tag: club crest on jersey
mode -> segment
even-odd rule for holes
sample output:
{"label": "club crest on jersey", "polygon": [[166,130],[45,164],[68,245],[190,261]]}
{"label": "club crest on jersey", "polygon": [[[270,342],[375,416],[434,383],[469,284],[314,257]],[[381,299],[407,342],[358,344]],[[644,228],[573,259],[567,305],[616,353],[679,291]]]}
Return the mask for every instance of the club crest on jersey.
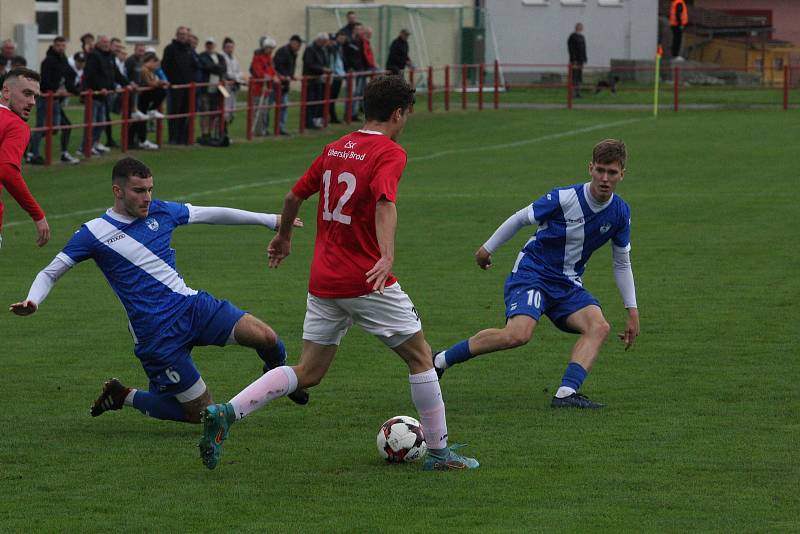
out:
{"label": "club crest on jersey", "polygon": [[159,229],[159,225],[158,221],[154,218],[153,217],[149,217],[145,222],[147,226],[150,230],[155,232]]}
{"label": "club crest on jersey", "polygon": [[352,149],[355,148],[356,144],[356,143],[351,140],[349,140],[345,143],[344,148],[348,149]]}
{"label": "club crest on jersey", "polygon": [[610,223],[606,222],[600,228],[600,232],[601,234],[605,234],[611,227],[612,226]]}

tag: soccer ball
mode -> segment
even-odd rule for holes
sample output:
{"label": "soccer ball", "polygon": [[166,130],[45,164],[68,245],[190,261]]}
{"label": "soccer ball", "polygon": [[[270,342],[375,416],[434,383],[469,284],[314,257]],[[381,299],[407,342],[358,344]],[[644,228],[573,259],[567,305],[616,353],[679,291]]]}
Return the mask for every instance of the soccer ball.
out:
{"label": "soccer ball", "polygon": [[427,447],[420,422],[410,416],[396,416],[383,423],[377,435],[377,447],[381,457],[390,463],[413,462],[423,457],[427,451]]}

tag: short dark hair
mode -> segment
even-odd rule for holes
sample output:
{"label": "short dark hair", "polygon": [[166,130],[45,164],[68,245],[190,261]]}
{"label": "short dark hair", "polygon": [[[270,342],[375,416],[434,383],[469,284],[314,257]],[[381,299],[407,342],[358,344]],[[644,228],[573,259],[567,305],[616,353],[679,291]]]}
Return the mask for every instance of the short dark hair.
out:
{"label": "short dark hair", "polygon": [[394,75],[381,75],[370,81],[365,90],[364,97],[365,116],[367,120],[374,120],[382,122],[388,121],[395,110],[400,109],[407,111],[415,102],[415,90],[402,76]]}
{"label": "short dark hair", "polygon": [[126,157],[127,158],[120,159],[114,166],[112,170],[112,182],[123,183],[127,182],[130,177],[133,176],[141,178],[148,178],[152,176],[152,173],[148,167],[142,162],[134,158]]}
{"label": "short dark hair", "polygon": [[158,57],[156,53],[154,52],[146,52],[142,57],[141,63],[144,64],[154,60],[158,61]]}
{"label": "short dark hair", "polygon": [[15,66],[4,75],[0,81],[0,88],[2,88],[6,81],[16,78],[25,78],[36,82],[40,82],[41,78],[38,72],[23,66]]}
{"label": "short dark hair", "polygon": [[619,163],[621,169],[625,169],[626,160],[627,156],[626,151],[626,147],[623,141],[615,139],[606,139],[595,145],[592,155],[592,162],[604,164]]}
{"label": "short dark hair", "polygon": [[346,16],[353,15],[357,14],[354,12],[356,11],[351,11],[353,10],[346,12]]}
{"label": "short dark hair", "polygon": [[231,44],[235,44],[232,38],[228,37],[225,37],[222,44],[224,46],[230,43]]}
{"label": "short dark hair", "polygon": [[56,36],[53,41],[53,43],[66,42],[66,38],[63,36]]}
{"label": "short dark hair", "polygon": [[84,44],[85,44],[87,40],[92,39],[90,40],[94,40],[94,35],[91,33],[84,33],[80,38],[81,43]]}

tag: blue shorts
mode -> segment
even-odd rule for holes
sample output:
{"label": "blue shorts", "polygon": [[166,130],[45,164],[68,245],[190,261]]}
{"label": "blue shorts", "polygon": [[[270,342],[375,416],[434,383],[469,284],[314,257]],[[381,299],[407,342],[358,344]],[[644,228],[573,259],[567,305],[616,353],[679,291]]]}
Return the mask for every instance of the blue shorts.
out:
{"label": "blue shorts", "polygon": [[213,345],[224,346],[236,324],[245,312],[225,300],[219,300],[202,291],[193,297],[192,302],[175,322],[159,335],[135,345],[134,352],[141,361],[144,369],[150,381],[150,392],[175,395],[186,391],[201,377],[191,357],[192,347]]}
{"label": "blue shorts", "polygon": [[504,297],[506,308],[506,320],[517,315],[527,315],[538,321],[543,313],[561,330],[570,333],[578,333],[566,326],[565,321],[568,316],[590,305],[600,306],[599,302],[585,289],[568,281],[561,282],[543,278],[529,271],[509,274],[504,286]]}

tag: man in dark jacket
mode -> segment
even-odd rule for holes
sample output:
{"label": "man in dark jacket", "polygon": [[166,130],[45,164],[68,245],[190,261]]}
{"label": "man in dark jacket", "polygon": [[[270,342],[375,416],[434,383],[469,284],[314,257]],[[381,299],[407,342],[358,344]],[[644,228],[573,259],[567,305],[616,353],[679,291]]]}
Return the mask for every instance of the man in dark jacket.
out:
{"label": "man in dark jacket", "polygon": [[[329,38],[328,34],[323,32],[318,34],[312,44],[306,48],[303,57],[303,76],[307,77],[307,102],[321,102],[324,97],[324,75],[332,71],[327,65],[327,55],[325,47],[327,46]],[[323,127],[323,103],[317,103],[308,105],[306,113],[306,127],[316,129]]]}
{"label": "man in dark jacket", "polygon": [[587,62],[586,45],[584,36],[582,35],[583,27],[582,23],[575,24],[575,31],[569,36],[567,44],[568,44],[569,61],[572,66],[574,95],[577,99],[581,97],[580,91],[582,82],[582,73],[583,65]]}
{"label": "man in dark jacket", "polygon": [[[293,35],[285,46],[278,48],[273,57],[273,66],[276,72],[277,77],[281,80],[280,89],[281,93],[280,127],[280,131],[281,135],[288,135],[285,129],[286,123],[288,99],[290,87],[290,81],[295,79],[296,58],[299,50],[303,42],[299,35]],[[277,83],[276,88],[270,101],[272,103],[276,100],[277,92]]]}
{"label": "man in dark jacket", "polygon": [[403,28],[396,39],[391,42],[389,53],[386,65],[387,70],[394,74],[401,74],[407,66],[411,64],[409,53],[408,37],[410,36],[410,32]]}
{"label": "man in dark jacket", "polygon": [[[76,87],[74,72],[69,65],[65,54],[66,46],[66,39],[61,36],[57,36],[47,51],[46,56],[40,67],[41,82],[40,89],[43,97],[36,99],[37,111],[36,128],[42,127],[46,124],[48,100],[45,95],[49,92],[55,92],[64,89],[70,93],[77,94],[80,90]],[[67,97],[57,96],[52,99],[52,127],[67,126],[71,124],[64,111],[63,106]],[[28,161],[33,164],[43,164],[44,160],[39,151],[40,143],[44,133],[38,131],[33,133],[30,144],[31,154]],[[78,160],[68,153],[68,148],[71,129],[62,129],[61,134],[61,161],[68,164],[78,164]]]}
{"label": "man in dark jacket", "polygon": [[[356,22],[354,26],[352,39],[347,42],[344,46],[343,53],[345,70],[349,72],[363,72],[367,70],[367,66],[364,54],[363,43],[361,36],[363,29],[363,24]],[[352,93],[353,99],[351,114],[351,119],[357,121],[359,111],[363,106],[362,101],[367,77],[363,75],[359,75],[354,77],[354,85]]]}
{"label": "man in dark jacket", "polygon": [[[206,83],[210,85],[201,87],[198,91],[201,111],[215,111],[220,109],[220,104],[219,84],[227,72],[227,64],[223,55],[215,51],[215,40],[209,36],[205,43],[205,50],[199,56],[199,66],[201,73],[201,83]],[[200,144],[208,144],[212,136],[219,128],[219,115],[201,116],[201,133]]]}
{"label": "man in dark jacket", "polygon": [[[191,83],[194,79],[195,71],[195,62],[188,42],[189,32],[185,26],[179,26],[176,31],[176,35],[170,44],[165,47],[162,62],[162,68],[170,83],[174,85]],[[183,114],[188,113],[189,105],[189,88],[177,89],[170,88],[168,98],[168,114]],[[168,143],[173,144],[188,144],[188,118],[184,117],[168,120]]]}
{"label": "man in dark jacket", "polygon": [[[111,51],[111,46],[109,38],[103,35],[99,35],[94,50],[88,55],[84,69],[83,80],[84,88],[97,92],[93,97],[93,122],[98,123],[106,120],[108,107],[108,92],[115,90],[115,84],[126,86],[129,82],[116,67],[115,59]],[[98,141],[105,126],[94,126],[92,132],[92,142],[91,151],[92,155],[101,155],[110,149]]]}

